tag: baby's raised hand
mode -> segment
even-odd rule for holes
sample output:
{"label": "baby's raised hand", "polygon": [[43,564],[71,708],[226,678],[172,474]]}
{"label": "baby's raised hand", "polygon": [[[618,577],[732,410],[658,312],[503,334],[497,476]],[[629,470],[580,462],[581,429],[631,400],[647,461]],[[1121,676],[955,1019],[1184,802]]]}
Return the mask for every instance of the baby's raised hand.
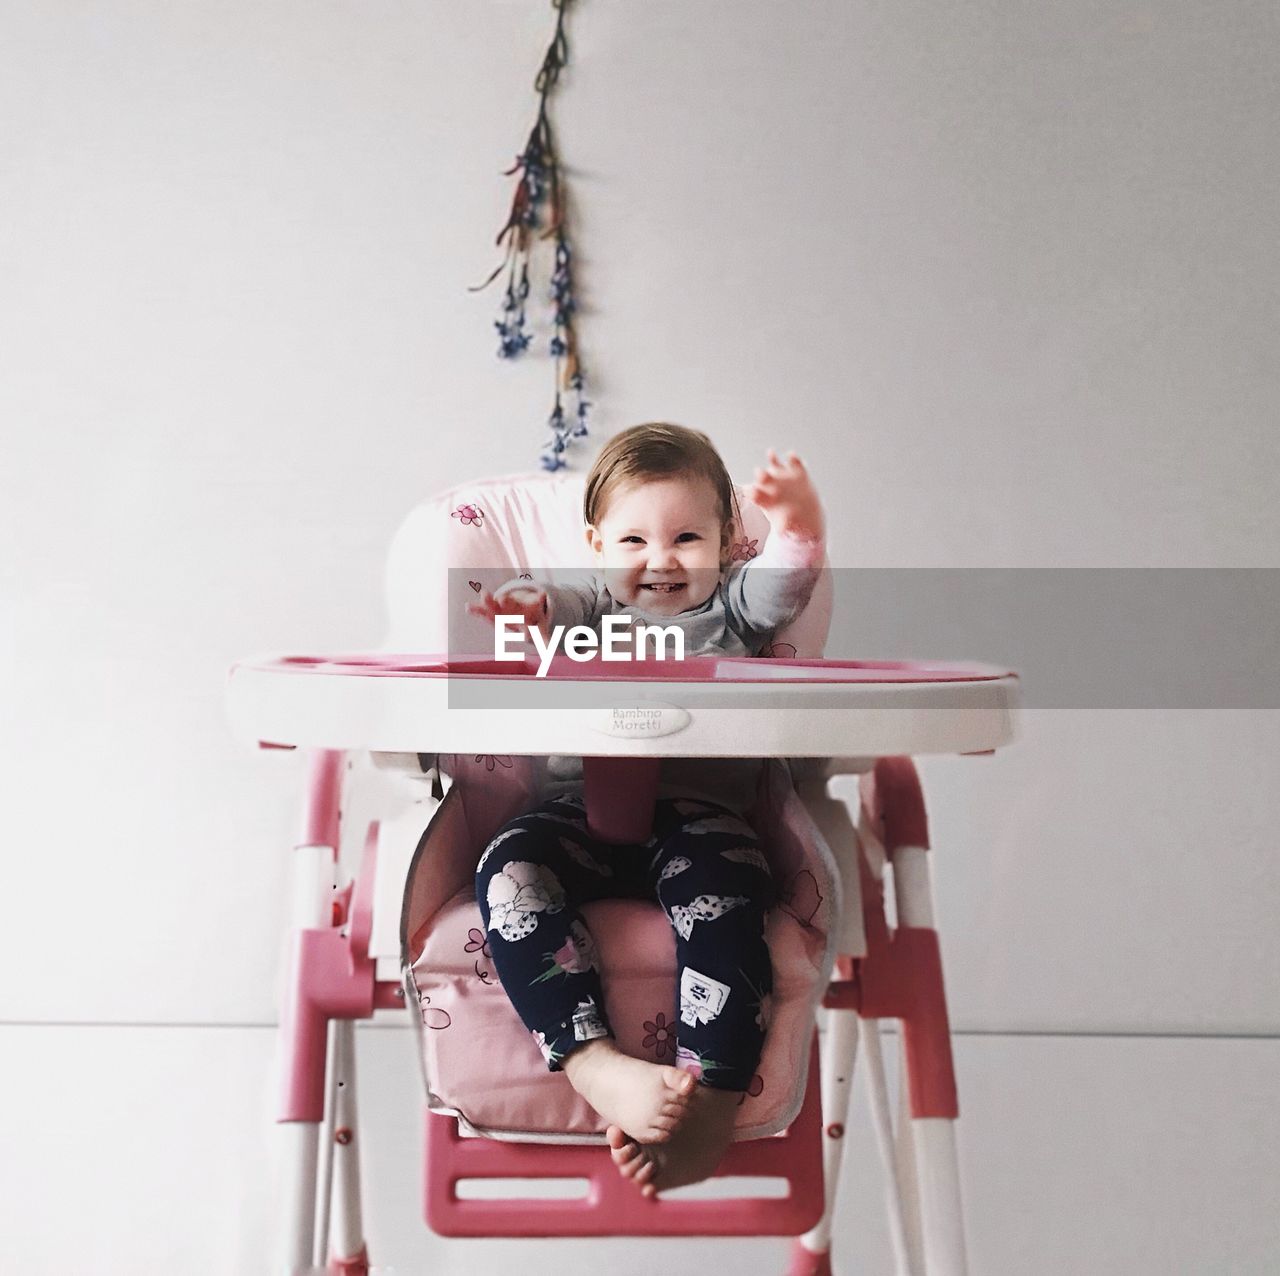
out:
{"label": "baby's raised hand", "polygon": [[467,611],[492,623],[498,615],[521,616],[529,628],[541,628],[548,617],[548,599],[545,590],[537,586],[521,584],[500,586],[495,596],[486,590],[481,593],[479,601],[468,605]]}
{"label": "baby's raised hand", "polygon": [[763,510],[772,528],[777,531],[810,540],[821,539],[825,533],[825,521],[818,493],[804,464],[794,452],[790,452],[785,460],[781,460],[773,449],[768,449],[766,467],[756,469],[753,483],[746,488],[746,496]]}

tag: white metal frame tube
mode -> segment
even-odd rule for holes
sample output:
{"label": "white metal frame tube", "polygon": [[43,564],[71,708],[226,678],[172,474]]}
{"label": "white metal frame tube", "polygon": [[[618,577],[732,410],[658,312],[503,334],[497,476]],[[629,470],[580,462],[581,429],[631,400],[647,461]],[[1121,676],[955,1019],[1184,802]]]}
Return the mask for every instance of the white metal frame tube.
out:
{"label": "white metal frame tube", "polygon": [[842,1162],[847,1141],[849,1102],[856,1061],[859,1027],[857,1014],[854,1010],[828,1009],[821,1044],[821,1102],[823,1125],[824,1212],[819,1222],[799,1239],[801,1244],[812,1253],[824,1253],[830,1248],[832,1224]]}
{"label": "white metal frame tube", "polygon": [[898,926],[935,929],[928,851],[922,848],[903,846],[894,851],[892,857],[892,867],[895,905]]}
{"label": "white metal frame tube", "polygon": [[966,1246],[963,1219],[955,1122],[945,1118],[922,1118],[911,1121],[919,1177],[922,1211],[922,1228],[927,1276],[967,1276]]}
{"label": "white metal frame tube", "polygon": [[302,1276],[314,1270],[313,1254],[315,1223],[316,1189],[319,1125],[313,1122],[288,1122],[277,1125],[277,1141],[281,1159],[278,1171],[280,1214],[279,1232],[280,1254],[277,1269],[287,1276]]}
{"label": "white metal frame tube", "polygon": [[358,1114],[356,1087],[355,1024],[348,1019],[334,1022],[334,1066],[332,1078],[333,1124],[331,1131],[333,1178],[332,1214],[329,1234],[331,1255],[339,1259],[352,1259],[364,1249],[359,1157]]}
{"label": "white metal frame tube", "polygon": [[879,1019],[865,1019],[862,1025],[865,1041],[867,1091],[872,1113],[873,1125],[884,1172],[884,1190],[894,1262],[895,1276],[923,1276],[923,1250],[918,1235],[918,1204],[915,1181],[910,1169],[910,1157],[902,1157],[895,1134],[884,1062]]}

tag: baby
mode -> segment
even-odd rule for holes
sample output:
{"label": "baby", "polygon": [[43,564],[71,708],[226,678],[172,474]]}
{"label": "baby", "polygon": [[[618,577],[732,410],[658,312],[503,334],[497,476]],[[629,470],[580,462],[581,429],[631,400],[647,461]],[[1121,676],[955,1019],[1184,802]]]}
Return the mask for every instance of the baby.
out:
{"label": "baby", "polygon": [[[748,803],[697,777],[697,761],[679,758],[665,765],[650,839],[643,845],[602,845],[588,834],[580,783],[565,774],[542,806],[506,825],[491,841],[476,870],[477,896],[501,984],[553,1070],[563,1070],[576,1091],[605,1119],[613,1161],[646,1195],[701,1180],[715,1171],[732,1137],[736,1109],[753,1078],[762,1051],[773,971],[763,935],[765,914],[775,897],[767,860],[741,812]],[[586,482],[584,505],[587,538],[601,570],[588,584],[568,586],[514,581],[471,605],[477,616],[520,615],[529,626],[598,625],[604,615],[626,615],[683,629],[686,654],[756,654],[807,605],[823,561],[825,529],[821,503],[803,463],[792,453],[783,461],[772,449],[746,493],[770,521],[770,533],[759,556],[732,562],[734,532],[741,527],[732,485],[723,462],[705,434],[681,427],[656,423],[625,430],[603,448]],[[577,908],[598,898],[657,898],[676,934],[680,1011],[674,1066],[637,1059],[620,1051],[607,1022],[594,944]]]}

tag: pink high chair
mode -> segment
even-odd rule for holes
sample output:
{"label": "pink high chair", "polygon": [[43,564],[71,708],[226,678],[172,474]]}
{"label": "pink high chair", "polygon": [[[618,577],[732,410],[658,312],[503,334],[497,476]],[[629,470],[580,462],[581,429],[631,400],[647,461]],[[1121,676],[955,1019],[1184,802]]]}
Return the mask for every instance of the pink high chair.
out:
{"label": "pink high chair", "polygon": [[[581,529],[582,478],[573,475],[512,478],[464,485],[418,507],[396,536],[388,572],[391,630],[385,652],[329,657],[269,657],[242,662],[231,672],[230,707],[238,733],[264,747],[307,748],[311,760],[303,831],[295,851],[298,912],[282,1015],[283,1270],[369,1271],[361,1219],[353,1023],[381,1009],[410,1013],[418,1035],[426,1092],[424,1207],[427,1224],[444,1236],[793,1235],[790,1276],[831,1272],[832,1216],[860,1023],[898,1272],[907,1276],[959,1276],[966,1268],[954,1123],[958,1114],[938,944],[931,909],[924,805],[911,754],[989,752],[1012,739],[1017,676],[992,666],[823,661],[831,612],[831,573],[825,571],[806,611],[774,639],[766,661],[723,657],[639,665],[579,664],[559,656],[543,679],[533,663],[498,664],[490,626],[465,612],[468,597],[528,567],[538,574],[590,565]],[[761,1180],[761,1194],[709,1199],[694,1188],[648,1200],[613,1170],[598,1117],[544,1061],[496,982],[472,888],[475,863],[495,830],[537,801],[547,755],[583,755],[591,827],[622,841],[645,826],[660,758],[768,758],[751,815],[783,897],[766,924],[775,982],[764,1054],[718,1176]],[[621,1046],[638,1057],[674,1062],[675,944],[657,904],[604,900],[583,910],[599,950],[608,1010]],[[883,1068],[878,1020],[901,1019],[905,1077],[896,1132]],[[763,513],[747,503],[737,557],[753,556],[768,534]],[[523,1181],[569,1179],[586,1185],[575,1198],[532,1196]],[[858,811],[827,791],[829,778],[859,775]],[[886,866],[897,906],[894,927],[885,916]],[[497,1200],[493,1190],[515,1180],[517,1192]],[[820,1062],[815,1019],[825,1017]]]}

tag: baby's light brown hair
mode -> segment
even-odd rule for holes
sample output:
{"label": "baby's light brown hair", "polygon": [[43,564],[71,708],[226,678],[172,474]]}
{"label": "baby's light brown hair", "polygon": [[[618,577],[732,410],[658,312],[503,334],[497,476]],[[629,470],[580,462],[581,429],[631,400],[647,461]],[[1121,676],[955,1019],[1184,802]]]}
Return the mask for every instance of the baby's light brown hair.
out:
{"label": "baby's light brown hair", "polygon": [[711,484],[719,503],[722,532],[721,558],[723,563],[727,558],[735,524],[741,527],[741,518],[732,482],[722,459],[707,435],[699,431],[668,423],[647,423],[631,427],[612,437],[601,450],[587,478],[584,495],[584,521],[594,527],[607,509],[610,498],[620,488],[634,483],[674,478],[703,478]]}

